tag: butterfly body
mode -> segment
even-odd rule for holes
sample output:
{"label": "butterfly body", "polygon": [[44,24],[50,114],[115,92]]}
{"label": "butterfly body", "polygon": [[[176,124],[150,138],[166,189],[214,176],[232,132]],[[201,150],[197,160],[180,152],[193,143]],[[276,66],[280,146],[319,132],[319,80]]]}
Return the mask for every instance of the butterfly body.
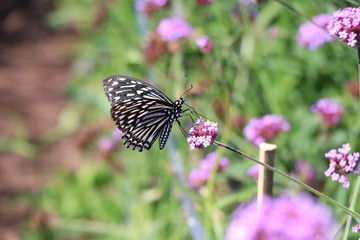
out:
{"label": "butterfly body", "polygon": [[142,151],[144,149],[149,150],[157,138],[160,137],[159,144],[160,149],[163,149],[170,134],[173,122],[178,120],[182,112],[182,106],[185,102],[183,98],[173,102],[163,93],[152,85],[138,79],[122,75],[114,75],[103,80],[103,86],[107,97],[112,107],[110,112],[113,119],[118,127],[123,133],[122,138],[125,146],[134,150]]}

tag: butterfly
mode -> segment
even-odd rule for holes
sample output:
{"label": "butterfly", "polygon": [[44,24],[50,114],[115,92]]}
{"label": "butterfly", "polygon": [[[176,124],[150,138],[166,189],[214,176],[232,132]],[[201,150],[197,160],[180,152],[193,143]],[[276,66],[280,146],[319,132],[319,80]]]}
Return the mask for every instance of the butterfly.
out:
{"label": "butterfly", "polygon": [[186,102],[182,97],[174,102],[158,89],[148,83],[132,77],[121,75],[115,75],[106,78],[102,81],[105,93],[111,105],[110,113],[112,118],[118,127],[123,133],[122,138],[125,146],[134,150],[143,151],[143,149],[149,150],[159,136],[159,148],[163,149],[169,137],[172,127],[172,122],[177,121],[183,133],[184,132],[178,119],[188,110],[182,110],[182,105]]}

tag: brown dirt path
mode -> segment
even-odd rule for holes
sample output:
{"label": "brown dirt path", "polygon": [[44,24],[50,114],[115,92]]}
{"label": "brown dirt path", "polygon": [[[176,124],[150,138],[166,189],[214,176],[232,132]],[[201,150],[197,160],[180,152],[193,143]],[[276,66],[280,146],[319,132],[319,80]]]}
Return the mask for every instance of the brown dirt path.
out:
{"label": "brown dirt path", "polygon": [[[69,100],[63,95],[62,91],[66,83],[70,81],[71,77],[69,69],[71,62],[69,55],[72,43],[77,39],[74,33],[56,33],[51,31],[45,26],[44,17],[52,10],[51,1],[3,0],[0,9],[0,140],[10,142],[17,138],[19,130],[25,132],[27,136],[25,140],[30,144],[34,143],[46,131],[56,126],[59,115]],[[21,234],[19,228],[21,220],[32,213],[30,207],[25,203],[20,203],[14,200],[20,193],[38,191],[49,178],[57,167],[75,168],[80,161],[80,155],[73,138],[67,138],[59,141],[45,148],[37,157],[32,159],[27,156],[4,150],[4,146],[0,146],[0,239],[21,239]]]}

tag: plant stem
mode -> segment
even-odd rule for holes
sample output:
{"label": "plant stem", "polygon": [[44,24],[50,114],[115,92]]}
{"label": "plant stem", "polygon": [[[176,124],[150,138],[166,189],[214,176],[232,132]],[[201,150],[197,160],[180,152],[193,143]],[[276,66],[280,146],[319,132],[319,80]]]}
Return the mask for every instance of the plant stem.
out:
{"label": "plant stem", "polygon": [[227,149],[242,156],[251,160],[258,164],[259,164],[277,173],[291,181],[303,187],[309,191],[324,199],[332,204],[337,206],[350,215],[355,218],[356,218],[360,219],[360,214],[352,210],[337,202],[331,198],[324,194],[311,187],[292,177],[277,169],[250,156],[234,148],[214,140],[214,144]]}
{"label": "plant stem", "polygon": [[[350,210],[354,210],[357,200],[359,192],[360,186],[360,176],[358,176],[357,179],[354,189],[354,191],[351,198],[350,209]],[[343,238],[344,240],[348,239],[348,236],[351,226],[350,227],[351,221],[351,216],[348,216],[347,218],[345,230]]]}

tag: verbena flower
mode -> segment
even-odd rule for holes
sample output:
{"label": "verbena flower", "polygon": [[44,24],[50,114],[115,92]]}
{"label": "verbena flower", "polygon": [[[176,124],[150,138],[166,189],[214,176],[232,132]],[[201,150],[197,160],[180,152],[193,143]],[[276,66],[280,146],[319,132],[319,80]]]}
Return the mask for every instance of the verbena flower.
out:
{"label": "verbena flower", "polygon": [[99,149],[106,152],[115,149],[118,145],[119,140],[121,140],[122,136],[123,133],[117,128],[116,127],[113,131],[112,135],[109,136],[105,136],[99,139],[98,144]]}
{"label": "verbena flower", "polygon": [[327,27],[331,35],[339,37],[340,41],[347,42],[348,45],[353,47],[358,45],[359,36],[360,28],[360,7],[355,8],[347,7],[349,8],[340,9],[332,14],[332,18],[329,23]]}
{"label": "verbena flower", "polygon": [[190,173],[188,177],[188,181],[191,188],[196,189],[197,189],[205,184],[209,178],[211,174],[213,168],[216,167],[216,172],[220,172],[227,168],[229,164],[229,161],[227,157],[222,157],[218,160],[217,161],[218,156],[217,152],[212,152],[208,154],[207,154],[204,159],[200,161],[197,168],[193,169]]}
{"label": "verbena flower", "polygon": [[351,149],[350,144],[346,143],[348,144],[343,144],[341,148],[331,150],[327,153],[325,153],[325,156],[330,162],[329,168],[324,172],[327,177],[331,176],[332,180],[343,184],[343,187],[348,188],[350,185],[349,179],[347,175],[353,172],[355,169],[356,164],[360,156],[360,152],[354,152],[353,154],[349,154]]}
{"label": "verbena flower", "polygon": [[180,38],[188,37],[193,33],[193,29],[192,26],[181,18],[177,17],[169,17],[171,18],[166,18],[161,20],[157,28],[157,32],[162,38],[165,42],[172,41],[176,40]]}
{"label": "verbena flower", "polygon": [[170,0],[137,0],[135,5],[135,9],[140,12],[143,12],[150,16],[151,15],[158,9],[163,7],[167,5],[169,1]]}
{"label": "verbena flower", "polygon": [[[297,40],[298,44],[302,47],[307,48],[313,51],[325,43],[333,40],[333,38],[323,29],[320,27],[326,28],[326,27],[329,23],[331,19],[331,16],[327,14],[320,14],[312,18],[312,20],[315,23],[309,22],[305,23],[300,26],[297,35]],[[317,25],[313,24],[316,23]]]}
{"label": "verbena flower", "polygon": [[188,132],[187,135],[188,135],[187,142],[189,143],[191,151],[192,150],[196,148],[197,148],[201,150],[206,147],[212,144],[214,140],[218,133],[217,123],[206,121],[206,122],[200,117],[191,128]]}
{"label": "verbena flower", "polygon": [[280,30],[278,26],[274,25],[271,25],[268,29],[268,33],[271,39],[276,39],[278,38],[280,34]]}
{"label": "verbena flower", "polygon": [[201,37],[196,39],[196,45],[200,48],[201,52],[206,53],[204,54],[211,52],[214,46],[214,44],[210,41],[208,36],[206,35],[205,35]]}
{"label": "verbena flower", "polygon": [[258,179],[259,171],[259,165],[258,164],[251,166],[247,171],[247,175],[252,178],[256,180]]}
{"label": "verbena flower", "polygon": [[119,140],[121,139],[123,134],[121,130],[117,128],[116,127],[113,131],[112,136],[114,140]]}
{"label": "verbena flower", "polygon": [[295,174],[296,175],[298,179],[300,179],[306,184],[311,186],[315,186],[313,185],[317,183],[316,182],[317,173],[314,167],[313,167],[308,163],[304,160],[300,160],[295,162],[295,168],[293,174]]}
{"label": "verbena flower", "polygon": [[290,125],[283,116],[275,114],[270,114],[259,118],[252,118],[243,130],[246,139],[252,142],[255,146],[259,146],[260,143],[270,140],[278,136],[281,132],[290,130]]}
{"label": "verbena flower", "polygon": [[108,136],[100,138],[98,142],[98,147],[101,149],[99,150],[105,151],[109,151],[117,147],[118,144],[117,141],[116,141],[111,137]]}
{"label": "verbena flower", "polygon": [[257,215],[257,205],[256,201],[241,205],[233,212],[231,221],[226,232],[225,240],[245,240],[296,240],[331,239],[330,236],[331,231],[335,225],[330,208],[315,201],[315,199],[305,194],[298,194],[297,196],[291,197],[285,195],[281,195],[277,198],[265,198],[262,206],[262,210],[259,217]]}
{"label": "verbena flower", "polygon": [[325,98],[318,100],[315,104],[311,106],[311,111],[315,113],[317,113],[321,115],[323,124],[327,126],[332,126],[338,123],[340,119],[340,116],[346,111],[337,103],[339,102],[335,99],[329,98]]}
{"label": "verbena flower", "polygon": [[354,233],[359,232],[360,232],[360,224],[358,224],[353,227],[352,228],[352,232],[356,232]]}

